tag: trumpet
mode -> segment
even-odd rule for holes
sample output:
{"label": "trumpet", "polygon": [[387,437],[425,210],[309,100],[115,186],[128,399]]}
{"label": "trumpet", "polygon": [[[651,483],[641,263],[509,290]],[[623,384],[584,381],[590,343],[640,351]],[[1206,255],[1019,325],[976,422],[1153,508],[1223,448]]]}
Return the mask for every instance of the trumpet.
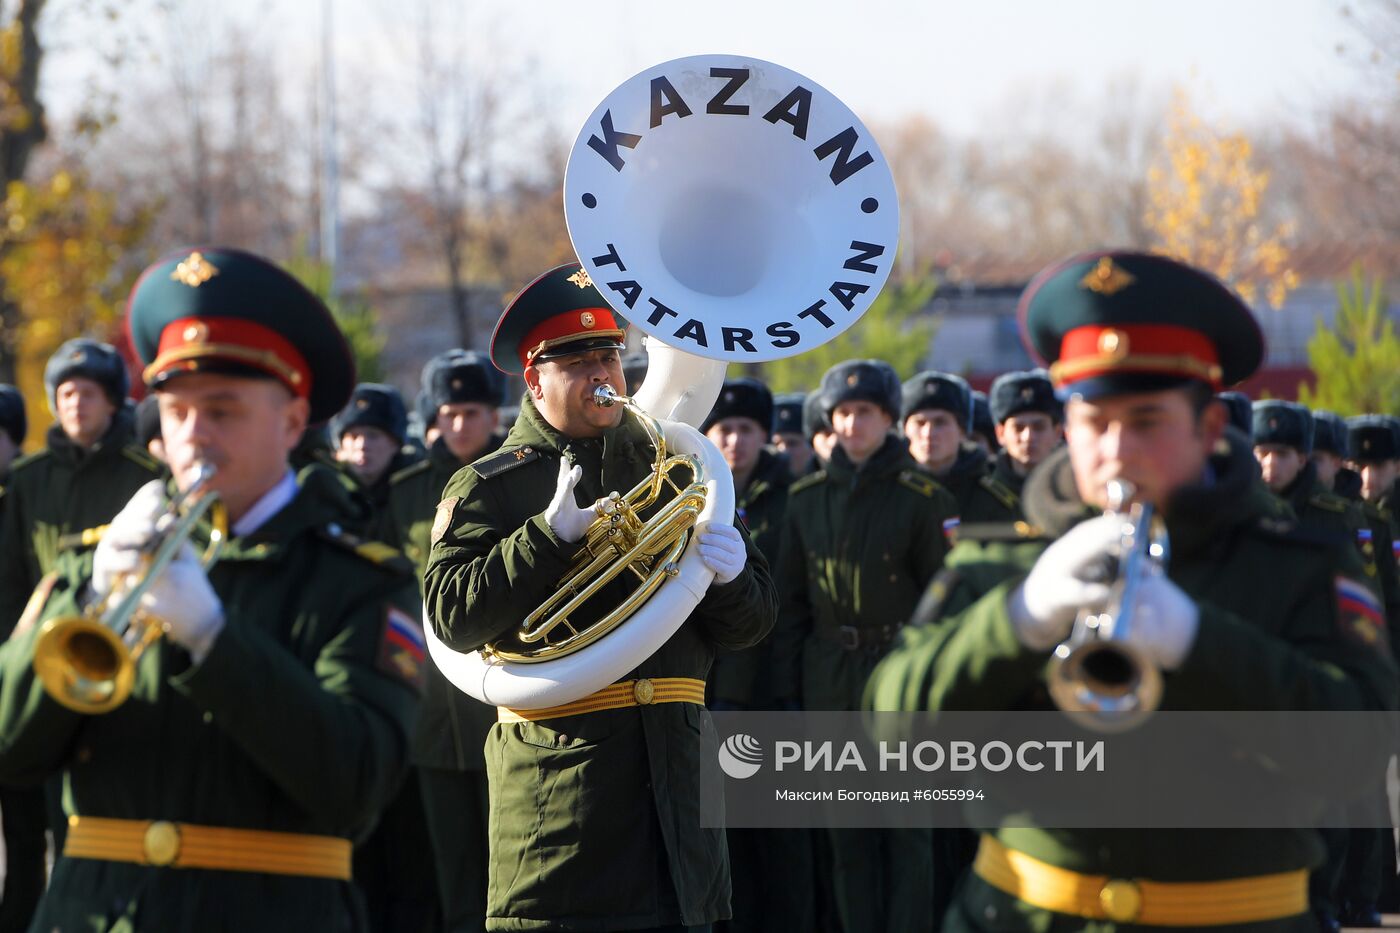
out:
{"label": "trumpet", "polygon": [[[524,663],[542,662],[564,657],[598,640],[630,617],[668,579],[679,574],[678,562],[707,499],[705,467],[696,455],[670,453],[661,424],[645,412],[629,397],[620,395],[608,384],[594,388],[592,400],[598,407],[626,406],[640,421],[656,453],[651,472],[624,495],[614,493],[595,507],[599,514],[590,525],[570,570],[550,597],[525,618],[514,634],[521,647],[493,643],[485,649],[497,658]],[[576,624],[570,619],[598,591],[627,570],[635,576],[635,586],[620,603],[589,624]],[[677,495],[645,519],[641,513],[654,506],[668,485]],[[689,474],[688,482],[678,483],[671,474],[678,469]]]}
{"label": "trumpet", "polygon": [[123,703],[132,691],[137,661],[164,631],[167,623],[139,608],[142,598],[183,547],[206,514],[212,513],[213,527],[201,562],[206,570],[215,563],[227,535],[227,513],[217,495],[206,490],[216,471],[212,465],[201,464],[190,487],[172,498],[156,526],[158,532],[146,548],[148,555],[142,571],[115,580],[111,592],[86,607],[82,615],[57,617],[44,623],[35,644],[34,670],[48,694],[65,707],[84,714],[107,713]]}
{"label": "trumpet", "polygon": [[1162,673],[1148,655],[1128,642],[1138,588],[1145,573],[1160,572],[1168,557],[1168,539],[1150,504],[1132,501],[1136,491],[1130,482],[1115,480],[1108,483],[1108,513],[1123,520],[1117,553],[1117,574],[1109,607],[1103,613],[1079,612],[1069,638],[1055,649],[1047,676],[1048,689],[1056,705],[1078,724],[1100,732],[1123,732],[1137,727],[1159,708],[1163,689]]}

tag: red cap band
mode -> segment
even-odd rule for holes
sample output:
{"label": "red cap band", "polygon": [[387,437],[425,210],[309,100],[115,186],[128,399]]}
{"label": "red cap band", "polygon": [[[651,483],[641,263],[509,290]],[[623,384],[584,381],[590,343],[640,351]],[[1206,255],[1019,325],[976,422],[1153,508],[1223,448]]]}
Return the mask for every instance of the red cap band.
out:
{"label": "red cap band", "polygon": [[1125,372],[1159,373],[1206,381],[1219,390],[1222,379],[1222,372],[1215,344],[1201,331],[1176,325],[1136,323],[1110,326],[1096,324],[1077,327],[1067,332],[1062,338],[1059,358],[1050,368],[1051,377],[1057,387],[1102,375]]}
{"label": "red cap band", "polygon": [[539,353],[556,346],[579,339],[614,336],[621,339],[624,335],[611,310],[606,308],[574,309],[552,316],[538,324],[527,333],[517,348],[517,354],[523,366],[528,366]]}
{"label": "red cap band", "polygon": [[236,363],[260,370],[276,378],[298,397],[309,398],[312,376],[304,358],[294,345],[274,330],[249,320],[233,317],[191,317],[174,320],[162,328],[156,357],[143,373],[146,383],[171,370],[196,370],[200,360],[218,360]]}

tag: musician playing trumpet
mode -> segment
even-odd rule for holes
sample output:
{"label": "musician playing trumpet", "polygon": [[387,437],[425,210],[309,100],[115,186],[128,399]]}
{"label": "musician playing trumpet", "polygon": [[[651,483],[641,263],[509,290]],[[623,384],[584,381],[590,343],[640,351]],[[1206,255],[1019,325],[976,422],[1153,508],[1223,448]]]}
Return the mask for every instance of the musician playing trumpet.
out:
{"label": "musician playing trumpet", "polygon": [[[723,829],[700,826],[699,773],[717,760],[717,735],[703,703],[705,679],[717,651],[756,644],[773,626],[777,602],[766,562],[741,528],[714,524],[694,542],[714,579],[699,605],[664,645],[616,684],[568,706],[534,710],[501,709],[485,745],[491,807],[487,929],[681,929],[729,918],[730,881]],[[501,450],[459,471],[445,488],[434,525],[424,590],[428,617],[442,641],[461,652],[514,639],[515,631],[567,573],[591,523],[610,508],[607,495],[630,489],[651,472],[656,453],[636,416],[619,405],[599,405],[596,392],[602,384],[626,394],[621,365],[624,331],[588,275],[575,262],[549,271],[524,288],[503,313],[492,338],[491,359],[503,372],[522,373],[527,387],[516,424]],[[615,579],[597,598],[611,607],[627,581]]]}
{"label": "musician playing trumpet", "polygon": [[[1380,607],[1352,548],[1319,541],[1279,518],[1243,437],[1225,430],[1227,415],[1213,394],[1250,376],[1262,360],[1263,339],[1247,305],[1211,275],[1164,257],[1122,252],[1077,255],[1038,274],[1020,300],[1024,336],[1066,401],[1065,444],[1030,474],[1023,493],[1027,522],[962,538],[922,616],[871,677],[865,702],[876,709],[985,710],[1051,709],[1046,684],[1052,652],[1066,641],[1080,613],[1130,612],[1133,624],[1126,641],[1162,673],[1162,710],[1381,710],[1394,708],[1398,684]],[[1223,927],[1257,930],[1314,930],[1306,879],[1325,857],[1319,833],[1312,829],[1142,831],[1019,827],[983,834],[975,862],[946,918],[944,930],[1112,930],[1117,925]],[[1119,550],[1123,516],[1100,515],[1112,484],[1131,483],[1137,499],[1161,516],[1171,545],[1168,564],[1140,574],[1130,606],[1116,606],[1110,558]],[[1231,881],[1227,899],[1212,882]]]}

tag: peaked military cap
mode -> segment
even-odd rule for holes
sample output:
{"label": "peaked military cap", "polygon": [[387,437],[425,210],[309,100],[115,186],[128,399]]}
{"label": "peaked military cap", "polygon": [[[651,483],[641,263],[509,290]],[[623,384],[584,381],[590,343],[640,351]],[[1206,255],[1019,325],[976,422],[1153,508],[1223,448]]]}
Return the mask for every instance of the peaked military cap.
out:
{"label": "peaked military cap", "polygon": [[988,396],[984,392],[974,391],[971,393],[972,419],[971,434],[979,434],[985,437],[993,453],[1002,449],[997,439]]}
{"label": "peaked military cap", "polygon": [[1246,394],[1236,391],[1225,391],[1216,394],[1216,398],[1225,406],[1230,424],[1243,434],[1247,438],[1252,438],[1254,430],[1254,404]]}
{"label": "peaked military cap", "polygon": [[1033,279],[1021,297],[1018,311],[1027,348],[1048,366],[1052,383],[1064,394],[1075,394],[1087,399],[1109,395],[1157,391],[1197,380],[1217,390],[1237,384],[1257,370],[1264,354],[1264,340],[1252,313],[1242,300],[1210,274],[1163,256],[1131,252],[1099,251],[1076,256],[1046,268]]}
{"label": "peaked military cap", "polygon": [[756,422],[766,436],[773,421],[773,395],[766,385],[754,378],[745,377],[724,382],[712,410],[701,426],[702,433],[718,422],[728,417],[746,417]]}
{"label": "peaked military cap", "polygon": [[893,421],[899,419],[901,394],[898,376],[889,364],[879,360],[849,360],[835,365],[824,374],[818,394],[821,399],[821,409],[829,425],[831,412],[841,403],[851,401],[866,401],[875,404],[888,413]]}
{"label": "peaked military cap", "polygon": [[803,408],[807,397],[805,393],[784,393],[775,397],[773,411],[772,434],[782,433],[803,434]]}
{"label": "peaked military cap", "polygon": [[15,386],[7,384],[0,384],[0,430],[4,430],[17,446],[22,444],[27,433],[27,417],[23,396]]}
{"label": "peaked military cap", "polygon": [[924,371],[904,382],[901,388],[900,420],[906,419],[917,411],[928,409],[938,409],[950,412],[966,432],[971,432],[971,389],[967,382],[959,376],[932,371]]}
{"label": "peaked military cap", "polygon": [[573,262],[549,270],[525,286],[502,312],[491,339],[490,354],[493,363],[503,372],[518,373],[532,363],[570,354],[601,349],[624,349],[625,323],[618,318],[579,263]]}
{"label": "peaked military cap", "polygon": [[627,394],[635,394],[642,384],[649,369],[649,356],[644,352],[639,351],[626,354],[622,360],[622,365]]}
{"label": "peaked military cap", "polygon": [[805,438],[810,442],[819,433],[832,431],[828,415],[823,406],[822,392],[818,390],[810,393],[805,398],[803,408],[802,427]]}
{"label": "peaked military cap", "polygon": [[373,383],[361,383],[354,388],[349,402],[332,420],[332,433],[338,438],[350,429],[368,427],[383,431],[401,445],[407,437],[407,414],[405,404],[399,391],[391,385]]}
{"label": "peaked military cap", "polygon": [[65,342],[50,358],[45,367],[44,378],[50,409],[54,410],[57,389],[65,382],[78,377],[91,379],[101,387],[113,405],[120,407],[128,394],[129,380],[125,363],[116,349],[109,344],[88,338],[77,338]]}
{"label": "peaked military cap", "polygon": [[1347,442],[1351,460],[1359,462],[1377,462],[1400,457],[1400,438],[1387,416],[1368,414],[1347,419]]}
{"label": "peaked military cap", "polygon": [[1000,424],[1016,414],[1035,412],[1047,414],[1056,422],[1062,420],[1063,408],[1055,393],[1048,375],[1043,369],[1020,372],[1011,372],[1000,375],[993,383],[989,394],[990,418],[993,423]]}
{"label": "peaked military cap", "polygon": [[1279,400],[1262,400],[1253,403],[1252,414],[1252,434],[1255,445],[1277,444],[1294,448],[1305,454],[1311,454],[1313,447],[1313,419],[1310,411],[1298,403]]}
{"label": "peaked military cap", "polygon": [[336,414],[347,402],[355,382],[355,365],[347,342],[324,303],[288,273],[267,260],[240,250],[213,246],[173,253],[150,266],[136,283],[128,302],[127,325],[133,346],[145,366],[143,378],[152,389],[183,373],[209,372],[274,378],[309,403],[311,423],[322,423]]}
{"label": "peaked military cap", "polygon": [[1335,413],[1324,410],[1312,411],[1314,425],[1313,450],[1327,452],[1345,459],[1348,455],[1347,440],[1347,428],[1345,420]]}
{"label": "peaked military cap", "polygon": [[445,404],[473,402],[498,407],[505,402],[506,379],[486,355],[475,351],[453,349],[434,357],[425,366],[422,373],[422,387],[427,396],[428,411],[434,416],[438,408]]}

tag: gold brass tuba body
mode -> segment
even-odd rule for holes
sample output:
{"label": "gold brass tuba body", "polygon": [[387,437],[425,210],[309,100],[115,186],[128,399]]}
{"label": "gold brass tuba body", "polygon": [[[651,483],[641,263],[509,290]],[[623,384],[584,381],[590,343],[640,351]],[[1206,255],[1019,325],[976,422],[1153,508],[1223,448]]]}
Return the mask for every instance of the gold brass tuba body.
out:
{"label": "gold brass tuba body", "polygon": [[1123,521],[1116,557],[1117,571],[1112,602],[1104,613],[1079,612],[1069,638],[1055,649],[1047,676],[1049,692],[1056,705],[1074,721],[1097,732],[1121,732],[1137,727],[1159,707],[1163,690],[1162,673],[1146,653],[1128,642],[1137,590],[1144,574],[1160,572],[1168,557],[1168,539],[1150,504],[1132,501],[1136,489],[1128,482],[1115,479],[1108,484],[1108,513]]}
{"label": "gold brass tuba body", "polygon": [[157,534],[147,546],[149,557],[141,573],[114,582],[112,592],[87,607],[82,615],[57,617],[44,622],[35,645],[34,670],[50,696],[63,706],[83,714],[101,714],[113,710],[127,699],[133,686],[136,664],[146,649],[160,637],[165,623],[140,609],[141,598],[187,542],[201,519],[212,511],[213,529],[202,562],[206,569],[215,562],[227,534],[227,515],[217,496],[206,489],[216,470],[207,464],[200,466],[193,485],[171,499],[166,512],[157,523]]}
{"label": "gold brass tuba body", "polygon": [[[593,401],[602,408],[622,404],[640,420],[656,453],[651,472],[624,495],[614,494],[597,505],[598,515],[589,526],[571,567],[552,595],[527,617],[515,635],[524,648],[493,643],[483,650],[505,660],[532,664],[563,657],[589,645],[628,619],[668,577],[677,576],[679,558],[705,505],[707,493],[705,468],[697,456],[669,452],[660,424],[630,398],[619,394],[605,383],[594,390]],[[623,601],[587,624],[571,621],[589,599],[626,570],[636,577],[636,584]],[[677,494],[646,519],[641,514],[656,505],[667,486]],[[688,475],[688,480],[680,484],[672,477],[678,470]]]}

